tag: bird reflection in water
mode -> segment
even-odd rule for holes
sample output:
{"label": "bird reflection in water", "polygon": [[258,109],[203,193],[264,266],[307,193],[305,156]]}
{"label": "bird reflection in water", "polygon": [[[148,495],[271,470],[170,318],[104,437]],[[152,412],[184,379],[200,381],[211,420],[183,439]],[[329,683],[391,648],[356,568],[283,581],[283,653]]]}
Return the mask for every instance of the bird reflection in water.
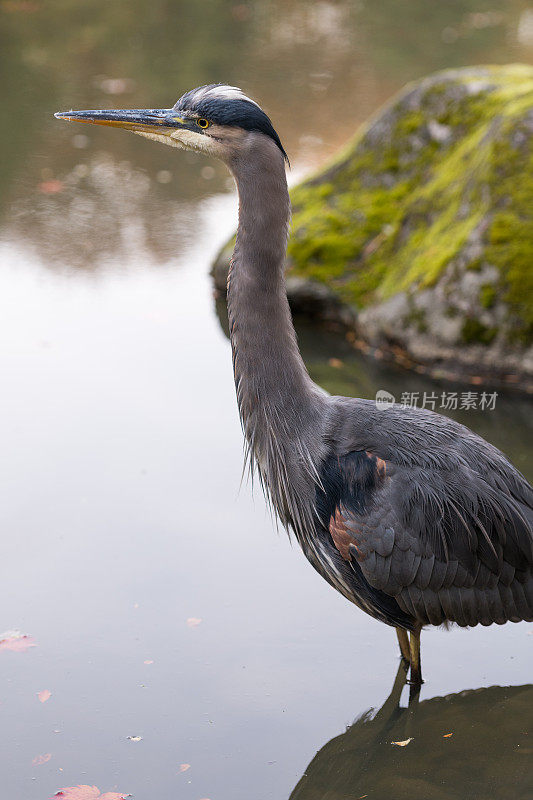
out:
{"label": "bird reflection in water", "polygon": [[[329,741],[315,756],[288,800],[429,800],[531,800],[533,796],[533,744],[529,735],[533,714],[533,686],[494,687],[471,690],[419,702],[417,694],[406,708],[399,705],[405,682],[405,669],[400,665],[391,693],[377,713],[370,710],[361,716],[342,734]],[[410,739],[403,747],[392,742],[404,743]]]}

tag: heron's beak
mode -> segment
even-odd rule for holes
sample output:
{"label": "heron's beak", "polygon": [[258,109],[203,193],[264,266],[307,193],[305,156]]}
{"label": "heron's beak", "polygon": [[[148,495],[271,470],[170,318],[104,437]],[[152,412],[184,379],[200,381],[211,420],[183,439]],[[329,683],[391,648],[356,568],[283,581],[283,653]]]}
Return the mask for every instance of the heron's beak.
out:
{"label": "heron's beak", "polygon": [[57,112],[54,116],[59,119],[125,128],[134,132],[159,133],[163,135],[170,135],[176,129],[193,129],[192,121],[180,116],[172,109],[134,109],[132,110],[92,110]]}

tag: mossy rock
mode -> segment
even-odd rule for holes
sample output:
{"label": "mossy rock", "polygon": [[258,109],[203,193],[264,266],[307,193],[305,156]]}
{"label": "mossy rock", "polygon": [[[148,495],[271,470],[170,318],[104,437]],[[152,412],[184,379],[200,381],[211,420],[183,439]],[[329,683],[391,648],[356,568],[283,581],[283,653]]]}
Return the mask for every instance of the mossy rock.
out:
{"label": "mossy rock", "polygon": [[[303,288],[308,294],[326,292],[338,309],[350,310],[359,335],[373,346],[399,345],[418,363],[437,364],[456,362],[471,372],[533,377],[533,68],[520,65],[469,68],[442,72],[410,85],[361,130],[333,162],[292,190],[293,217],[288,259],[288,284],[295,302]],[[222,288],[228,260],[229,244],[215,264],[215,281]]]}

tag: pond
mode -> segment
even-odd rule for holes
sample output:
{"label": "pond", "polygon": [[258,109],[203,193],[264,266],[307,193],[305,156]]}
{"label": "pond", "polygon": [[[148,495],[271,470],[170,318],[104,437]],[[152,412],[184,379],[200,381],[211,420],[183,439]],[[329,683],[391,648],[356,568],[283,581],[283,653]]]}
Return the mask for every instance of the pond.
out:
{"label": "pond", "polygon": [[[429,7],[425,0],[406,0],[399,15],[393,2],[176,2],[62,3],[52,8],[34,0],[6,0],[0,5],[3,72],[0,175],[1,575],[0,631],[17,630],[28,637],[0,647],[1,787],[4,797],[46,800],[62,787],[85,784],[147,800],[299,800],[528,798],[533,794],[527,727],[532,718],[531,623],[464,630],[427,629],[421,642],[426,683],[414,709],[395,680],[398,664],[395,632],[358,611],[320,579],[270,517],[260,492],[241,482],[242,446],[223,307],[215,302],[208,267],[235,225],[236,198],[222,166],[116,131],[61,124],[50,115],[61,108],[167,106],[187,89],[213,79],[241,85],[268,108],[293,161],[293,180],[331,154],[361,122],[406,81],[447,65],[533,60],[533,19],[526,3],[459,2]],[[299,342],[312,377],[330,392],[374,397],[377,390],[435,396],[463,390],[368,360],[341,337],[298,320]],[[533,479],[533,420],[531,399],[498,395],[494,410],[446,410],[504,450],[529,479]]]}

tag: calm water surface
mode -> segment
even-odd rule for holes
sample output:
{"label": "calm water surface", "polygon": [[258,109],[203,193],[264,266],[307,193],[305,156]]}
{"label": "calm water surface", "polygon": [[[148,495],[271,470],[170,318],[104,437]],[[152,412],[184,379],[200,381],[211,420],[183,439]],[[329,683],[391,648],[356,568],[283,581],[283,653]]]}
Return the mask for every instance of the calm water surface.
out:
{"label": "calm water surface", "polygon": [[[1,796],[23,800],[45,800],[61,787],[93,783],[103,791],[131,792],[136,800],[355,800],[360,797],[429,800],[532,797],[532,750],[526,734],[533,715],[531,676],[532,624],[464,630],[429,629],[423,639],[425,682],[417,708],[406,709],[406,694],[395,681],[397,662],[395,634],[355,609],[320,580],[282,531],[277,533],[260,494],[241,484],[242,447],[225,322],[213,299],[208,270],[212,258],[235,224],[235,199],[222,167],[118,132],[61,125],[49,116],[57,108],[167,105],[190,86],[218,79],[234,81],[264,101],[278,125],[299,174],[334,150],[360,122],[405,81],[443,66],[533,59],[533,14],[523,2],[496,3],[458,2],[439,7],[409,0],[398,15],[392,2],[211,4],[95,2],[85,9],[67,1],[54,10],[37,3],[6,1],[0,7],[0,59],[4,69],[0,188],[0,438],[0,516],[2,533],[0,631],[19,629],[37,645],[22,653],[0,649]],[[332,392],[372,397],[379,387],[395,393],[458,391],[365,360],[334,335],[299,324],[300,343],[312,377]],[[501,396],[494,412],[458,411],[455,415],[500,447],[533,480],[531,401]],[[53,694],[42,704],[36,694],[44,689]],[[413,737],[406,748],[389,744]]]}

